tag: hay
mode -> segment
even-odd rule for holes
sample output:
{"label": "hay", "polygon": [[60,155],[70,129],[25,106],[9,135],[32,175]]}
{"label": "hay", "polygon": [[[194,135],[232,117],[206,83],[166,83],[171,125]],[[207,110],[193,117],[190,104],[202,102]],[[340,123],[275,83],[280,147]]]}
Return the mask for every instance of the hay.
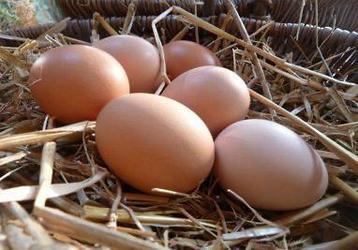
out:
{"label": "hay", "polygon": [[[155,190],[170,197],[141,194],[120,182],[112,175],[106,171],[96,149],[94,137],[95,122],[84,122],[63,127],[55,127],[55,121],[43,113],[32,98],[26,82],[28,68],[41,52],[62,44],[82,42],[59,35],[67,20],[61,22],[36,40],[27,40],[19,47],[3,47],[0,51],[0,166],[2,190],[0,196],[6,202],[1,204],[2,232],[4,238],[0,244],[16,249],[26,249],[31,246],[67,249],[93,247],[98,244],[117,249],[199,249],[203,247],[218,249],[241,247],[249,249],[298,249],[327,241],[331,249],[342,249],[357,241],[357,221],[356,217],[358,160],[357,156],[357,85],[347,81],[350,71],[339,79],[327,74],[332,59],[312,60],[311,67],[301,67],[287,55],[285,59],[277,57],[266,36],[268,25],[249,38],[245,35],[243,40],[225,32],[225,26],[218,28],[194,16],[180,8],[174,7],[157,17],[153,23],[155,38],[160,47],[160,33],[154,25],[171,12],[181,16],[186,23],[184,29],[173,39],[186,38],[195,26],[213,33],[217,37],[204,43],[216,52],[225,66],[234,70],[246,80],[251,88],[252,105],[248,118],[260,118],[273,120],[286,126],[298,133],[315,148],[324,159],[330,175],[330,187],[324,198],[309,208],[285,213],[253,210],[240,196],[228,190],[222,190],[212,175],[191,194],[184,194],[159,189]],[[93,18],[112,34],[118,33],[97,13]],[[124,33],[130,33],[132,14],[128,14]],[[162,63],[162,87],[169,81]],[[23,202],[19,205],[19,200],[34,200],[35,202]],[[266,79],[267,86],[262,86],[262,79]],[[240,30],[245,34],[245,28],[241,25]],[[32,210],[34,217],[27,214]],[[96,29],[92,33],[96,38]]]}

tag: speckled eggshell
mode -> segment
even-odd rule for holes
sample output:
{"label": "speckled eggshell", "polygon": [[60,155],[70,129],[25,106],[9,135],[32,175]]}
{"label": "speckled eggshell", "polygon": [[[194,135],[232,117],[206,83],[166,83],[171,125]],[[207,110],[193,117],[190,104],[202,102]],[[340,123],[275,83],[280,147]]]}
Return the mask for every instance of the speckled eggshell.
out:
{"label": "speckled eggshell", "polygon": [[302,208],[313,204],[323,196],[327,188],[328,182],[328,175],[324,163],[320,157],[302,138],[292,131],[281,125],[270,121],[264,120],[253,119],[237,122],[228,127],[219,134],[215,141],[216,154],[215,165],[215,172],[220,184],[226,189],[231,189],[243,198],[252,206],[259,209],[276,210],[290,210]]}
{"label": "speckled eggshell", "polygon": [[201,66],[205,66],[212,65],[221,66],[220,60],[218,59],[216,55],[207,48],[201,45],[194,42],[182,40],[171,42],[163,46],[168,76],[170,79],[174,79],[183,73],[191,69],[196,68]]}
{"label": "speckled eggshell", "polygon": [[196,188],[200,182],[206,178],[212,169],[215,154],[214,143],[209,131],[202,120],[192,111],[183,105],[169,98],[148,94],[139,93],[127,95],[114,100],[104,107],[97,119],[96,132],[96,141],[99,152],[105,162],[115,175],[130,185],[144,192],[150,192],[154,188],[162,188],[182,192],[187,192]]}
{"label": "speckled eggshell", "polygon": [[158,80],[158,76],[160,68],[160,60],[159,53],[156,47],[144,39],[136,36],[128,35],[117,35],[105,38],[94,43],[95,47],[103,50],[115,57],[121,64],[124,68],[128,76],[130,84],[131,93],[141,92],[154,93],[160,83]]}
{"label": "speckled eggshell", "polygon": [[206,124],[214,137],[223,129],[234,122],[244,119],[249,110],[250,102],[250,97],[248,89],[244,81],[234,72],[225,68],[216,66],[203,66],[188,71],[182,74],[174,80],[171,83],[165,90],[162,95],[175,100],[187,106],[200,116]]}
{"label": "speckled eggshell", "polygon": [[79,45],[69,45],[51,49],[40,56],[35,62],[30,70],[29,85],[34,98],[44,111],[58,120],[65,123],[71,123],[86,120],[95,120],[100,110],[110,101],[115,98],[129,93],[129,85],[127,76],[121,65],[112,56],[101,50],[89,46]]}

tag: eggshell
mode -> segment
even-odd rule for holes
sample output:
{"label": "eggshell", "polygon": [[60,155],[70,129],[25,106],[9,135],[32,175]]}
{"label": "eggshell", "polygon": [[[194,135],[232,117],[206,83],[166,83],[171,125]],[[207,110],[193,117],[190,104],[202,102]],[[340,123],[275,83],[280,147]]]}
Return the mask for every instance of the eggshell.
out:
{"label": "eggshell", "polygon": [[111,56],[103,51],[89,46],[77,45],[67,45],[69,46],[58,47],[50,50],[41,55],[39,59],[35,61],[30,71],[29,84],[32,94],[35,99],[44,111],[57,119],[65,123],[71,123],[86,120],[95,120],[101,108],[113,99],[122,95],[129,93],[129,86],[128,79],[124,70],[120,64]]}
{"label": "eggshell", "polygon": [[220,66],[221,65],[220,61],[215,54],[205,47],[201,45],[194,42],[182,40],[171,42],[163,46],[168,76],[170,79],[174,79],[181,74],[191,69],[196,68],[201,66],[212,65]]}
{"label": "eggshell", "polygon": [[202,120],[193,112],[182,104],[168,98],[149,94],[138,93],[125,96],[114,100],[104,107],[97,119],[96,132],[96,141],[100,155],[112,171],[123,181],[144,192],[149,192],[154,188],[162,188],[182,192],[188,192],[197,187],[199,183],[207,177],[212,167],[215,153],[213,140],[209,131]]}
{"label": "eggshell", "polygon": [[157,78],[160,70],[160,60],[159,53],[156,47],[144,39],[136,36],[126,35],[116,35],[98,41],[94,43],[94,46],[107,52],[116,58],[124,68],[127,74],[129,79],[131,92],[143,92],[154,93],[160,83]]}
{"label": "eggshell", "polygon": [[223,129],[234,122],[244,119],[248,112],[250,104],[250,97],[248,89],[243,80],[234,72],[225,68],[216,66],[203,66],[188,71],[176,78],[165,90],[162,95],[173,99],[185,105],[191,109],[201,117],[208,127],[214,137]]}
{"label": "eggshell", "polygon": [[321,158],[302,138],[292,131],[281,125],[270,121],[253,119],[237,122],[233,124],[221,132],[215,141],[216,154],[215,165],[215,171],[220,183],[224,188],[232,190],[241,196],[251,205],[257,208],[271,210],[287,210],[303,208],[314,203],[322,197],[327,189],[328,181],[327,171]]}

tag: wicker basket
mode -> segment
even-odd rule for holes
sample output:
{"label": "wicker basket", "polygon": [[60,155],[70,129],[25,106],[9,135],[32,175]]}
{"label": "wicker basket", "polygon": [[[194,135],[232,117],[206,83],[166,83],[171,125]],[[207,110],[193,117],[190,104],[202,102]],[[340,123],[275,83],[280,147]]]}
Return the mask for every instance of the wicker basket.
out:
{"label": "wicker basket", "polygon": [[[273,23],[268,31],[267,38],[271,47],[281,56],[285,57],[288,53],[292,53],[292,59],[302,65],[305,65],[320,60],[315,43],[315,35],[316,27],[304,24],[280,23]],[[357,74],[355,74],[353,69],[357,67],[358,59],[358,33],[325,27],[318,29],[318,37],[321,51],[326,58],[338,54],[342,54],[331,62],[333,72],[338,76],[352,70],[349,80],[358,82]],[[90,40],[92,28],[92,19],[75,19],[68,22],[67,26],[63,33],[68,36],[86,41]],[[168,40],[174,37],[185,25],[179,20],[177,16],[168,16],[165,20],[159,23],[159,27],[165,30],[165,35]],[[133,25],[132,32],[142,36],[146,34],[152,35],[151,23],[156,16],[136,16]],[[31,28],[13,30],[6,32],[7,35],[30,38],[36,38],[51,27],[51,25],[44,25]],[[249,33],[253,33],[267,23],[263,20],[259,20],[244,18],[244,22]],[[123,26],[125,17],[113,17],[106,20],[117,30]],[[225,14],[206,18],[209,22],[219,27],[221,26],[226,18]],[[231,33],[238,35],[239,32],[234,24],[230,23],[225,29]],[[101,27],[99,32],[102,37],[109,36]],[[300,35],[297,41],[293,38],[300,27]],[[12,44],[3,39],[2,43],[7,45]],[[204,34],[205,37],[210,34]],[[313,62],[307,62],[308,59]],[[188,36],[192,35],[189,32]]]}
{"label": "wicker basket", "polygon": [[[358,31],[358,17],[357,13],[358,5],[358,1],[354,0],[318,0],[318,4],[319,6],[318,11],[319,21],[319,25],[324,27],[325,26],[335,27],[352,31]],[[279,20],[282,22],[298,22],[300,16],[300,12],[302,1],[300,0],[291,1],[283,0],[276,0],[274,6],[272,14],[275,20]],[[315,0],[306,0],[306,4],[303,10],[303,14],[302,21],[307,24],[315,24]]]}
{"label": "wicker basket", "polygon": [[[101,2],[94,0],[87,0],[83,1],[73,0],[57,0],[58,4],[65,14],[72,17],[77,17],[88,18],[92,16],[93,12],[97,11],[102,15],[109,17],[112,16],[126,16],[128,6],[133,0],[112,0]],[[192,13],[195,13],[195,1],[191,0],[163,0],[155,1],[137,0],[137,15],[158,15],[169,7],[172,6],[178,6]],[[204,1],[207,3],[203,5],[197,5],[197,11],[199,16],[209,16],[215,14],[219,14],[225,12],[225,7],[222,0],[216,1]],[[235,0],[235,4],[240,11],[247,12],[248,4],[243,1],[239,1]]]}
{"label": "wicker basket", "polygon": [[[262,17],[271,14],[273,20],[278,22],[299,23],[302,6],[302,0],[234,0],[237,9],[242,16],[249,17]],[[358,1],[354,0],[318,0],[319,20],[319,26],[326,27],[324,26],[336,27],[353,31],[358,31],[358,19],[356,10],[358,9]],[[87,0],[57,0],[58,4],[65,14],[65,15],[77,18],[90,18],[95,10],[101,14],[108,17],[115,16],[125,16],[127,11],[127,7],[133,0],[109,0],[105,1]],[[177,5],[193,13],[195,10],[195,1],[191,0],[159,0],[154,1],[142,0],[138,0],[137,7],[137,15],[157,15],[172,5]],[[227,12],[222,0],[205,0],[206,4],[197,6],[198,15],[203,16],[216,15]],[[301,22],[308,24],[315,24],[315,0],[307,0],[303,10],[303,14]]]}

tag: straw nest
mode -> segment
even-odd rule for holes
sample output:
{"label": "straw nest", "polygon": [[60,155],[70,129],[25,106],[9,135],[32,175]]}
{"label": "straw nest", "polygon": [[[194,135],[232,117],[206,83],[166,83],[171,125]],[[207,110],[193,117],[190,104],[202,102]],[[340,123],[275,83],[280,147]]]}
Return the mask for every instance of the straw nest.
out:
{"label": "straw nest", "polygon": [[[161,196],[142,194],[119,182],[105,167],[97,152],[94,136],[95,122],[84,122],[61,127],[56,127],[56,121],[44,114],[32,98],[26,83],[29,67],[40,54],[53,47],[71,43],[88,43],[60,34],[68,20],[58,23],[35,39],[27,39],[19,46],[1,46],[0,51],[0,153],[1,189],[0,193],[1,219],[0,247],[19,249],[87,249],[109,248],[114,249],[199,249],[205,247],[209,249],[313,249],[324,242],[326,249],[354,249],[357,245],[357,206],[358,202],[357,185],[358,164],[357,155],[357,85],[353,82],[357,64],[355,60],[349,71],[341,67],[348,59],[345,52],[354,57],[357,53],[356,46],[323,56],[319,49],[304,60],[300,57],[293,58],[293,53],[280,50],[269,37],[270,23],[264,25],[249,37],[245,33],[245,27],[235,11],[228,6],[230,13],[221,26],[217,27],[177,7],[172,8],[153,20],[153,24],[159,23],[167,15],[175,14],[185,25],[172,39],[192,38],[198,40],[217,54],[225,66],[236,71],[248,84],[253,102],[248,117],[273,120],[284,125],[297,132],[317,150],[326,163],[330,177],[330,187],[323,199],[312,206],[302,210],[287,213],[256,211],[237,195],[217,186],[215,179],[212,175],[191,194],[176,193],[169,190],[156,190]],[[110,34],[118,33],[97,13],[92,30],[92,39],[98,39],[98,28],[103,27]],[[134,18],[135,8],[127,14],[121,33],[130,33]],[[150,41],[168,40],[164,29],[155,30],[147,35]],[[233,35],[225,31],[229,22],[236,26],[238,33]],[[16,37],[10,36],[5,39],[22,40]],[[315,32],[316,40],[322,43]]]}

